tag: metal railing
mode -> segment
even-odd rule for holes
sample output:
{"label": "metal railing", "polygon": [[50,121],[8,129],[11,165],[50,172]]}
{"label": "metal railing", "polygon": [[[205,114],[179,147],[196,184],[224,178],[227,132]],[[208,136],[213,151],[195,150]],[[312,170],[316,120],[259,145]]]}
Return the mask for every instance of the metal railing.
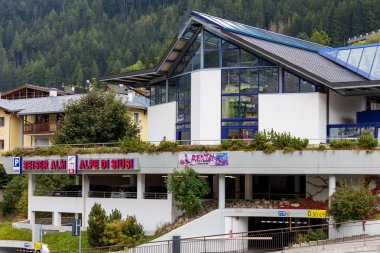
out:
{"label": "metal railing", "polygon": [[[348,247],[346,248],[361,247],[376,243],[380,246],[380,221],[368,221],[350,222],[334,224],[328,224],[309,226],[294,226],[292,222],[285,228],[225,234],[198,237],[151,242],[138,246],[130,245],[113,246],[100,248],[82,249],[82,253],[100,253],[106,252],[129,253],[175,253],[179,252],[184,253],[211,253],[222,252],[226,253],[251,252],[274,252],[272,251],[284,252],[291,249],[294,252],[304,252],[306,247],[315,247],[314,252],[330,249]],[[61,251],[61,252],[72,253],[78,250]]]}
{"label": "metal railing", "polygon": [[144,199],[167,199],[168,195],[167,193],[163,193],[149,192],[145,192],[143,195]]}
{"label": "metal railing", "polygon": [[53,133],[57,128],[57,124],[55,123],[25,123],[24,126],[24,134],[36,134],[49,133]]}

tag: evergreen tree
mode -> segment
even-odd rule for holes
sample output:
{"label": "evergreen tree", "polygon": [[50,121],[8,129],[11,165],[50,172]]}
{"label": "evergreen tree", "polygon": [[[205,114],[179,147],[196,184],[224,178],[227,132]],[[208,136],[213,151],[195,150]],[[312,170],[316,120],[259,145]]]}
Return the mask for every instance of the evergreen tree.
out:
{"label": "evergreen tree", "polygon": [[92,207],[89,215],[87,232],[88,238],[88,243],[90,247],[98,247],[102,246],[102,237],[106,226],[106,222],[107,218],[105,211],[102,207],[101,204],[95,203],[93,207]]}

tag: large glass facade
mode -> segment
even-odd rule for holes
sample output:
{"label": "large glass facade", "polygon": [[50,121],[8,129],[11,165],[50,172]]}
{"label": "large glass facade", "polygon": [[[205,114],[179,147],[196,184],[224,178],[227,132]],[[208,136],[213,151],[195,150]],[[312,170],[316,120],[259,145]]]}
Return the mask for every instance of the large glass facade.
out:
{"label": "large glass facade", "polygon": [[150,105],[155,105],[159,104],[166,103],[166,81],[164,81],[150,86]]}
{"label": "large glass facade", "polygon": [[320,89],[311,83],[289,72],[285,71],[283,71],[283,93],[303,93],[319,91],[317,90]]}

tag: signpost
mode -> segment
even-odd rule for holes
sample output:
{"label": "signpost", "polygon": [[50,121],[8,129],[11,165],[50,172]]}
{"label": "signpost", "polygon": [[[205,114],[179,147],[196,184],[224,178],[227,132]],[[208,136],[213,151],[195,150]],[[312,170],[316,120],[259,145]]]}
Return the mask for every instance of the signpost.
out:
{"label": "signpost", "polygon": [[75,219],[72,224],[72,235],[75,236],[79,236],[79,253],[81,253],[81,229],[80,231],[81,225],[81,220],[77,219]]}
{"label": "signpost", "polygon": [[314,209],[311,209],[307,210],[307,217],[310,218],[322,218],[322,219],[326,218],[326,210],[318,210]]}

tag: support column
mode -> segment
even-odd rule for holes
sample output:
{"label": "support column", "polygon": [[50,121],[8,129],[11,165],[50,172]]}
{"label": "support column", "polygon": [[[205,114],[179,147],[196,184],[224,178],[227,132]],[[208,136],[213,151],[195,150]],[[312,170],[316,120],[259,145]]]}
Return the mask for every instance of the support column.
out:
{"label": "support column", "polygon": [[28,219],[30,222],[30,224],[34,224],[35,222],[34,213],[31,209],[31,202],[33,201],[32,197],[34,196],[35,186],[35,175],[31,174],[29,174],[28,177]]}
{"label": "support column", "polygon": [[144,199],[145,185],[145,174],[137,174],[137,199]]}
{"label": "support column", "polygon": [[[167,193],[167,198],[168,200],[172,200],[172,193],[167,192],[169,193]],[[168,174],[167,180],[168,178],[169,182],[171,180],[173,175],[172,174]]]}
{"label": "support column", "polygon": [[[336,184],[336,176],[334,175],[329,175],[329,186],[328,197],[330,198],[333,193],[335,192]],[[330,204],[330,199],[329,201],[329,206]]]}
{"label": "support column", "polygon": [[57,212],[53,212],[53,226],[61,226],[61,213]]}
{"label": "support column", "polygon": [[90,182],[88,176],[89,175],[82,174],[82,199],[83,203],[82,220],[82,228],[85,228],[87,225],[87,220],[88,216],[87,211],[87,201],[89,190]]}
{"label": "support column", "polygon": [[224,209],[225,207],[225,175],[223,174],[219,174],[219,192],[218,197],[219,195],[218,202],[218,208],[220,209]]}
{"label": "support column", "polygon": [[235,199],[240,199],[240,175],[236,175],[235,180]]}
{"label": "support column", "polygon": [[213,197],[212,195],[213,199],[219,198],[218,197],[218,177],[217,175],[213,175]]}
{"label": "support column", "polygon": [[245,177],[245,199],[247,200],[251,200],[253,197],[253,182],[252,175],[250,175],[246,174]]}
{"label": "support column", "polygon": [[299,198],[302,197],[297,194],[300,194],[300,176],[296,175],[294,179],[295,184],[294,186],[294,190],[297,195],[296,197],[295,195],[295,198]]}

